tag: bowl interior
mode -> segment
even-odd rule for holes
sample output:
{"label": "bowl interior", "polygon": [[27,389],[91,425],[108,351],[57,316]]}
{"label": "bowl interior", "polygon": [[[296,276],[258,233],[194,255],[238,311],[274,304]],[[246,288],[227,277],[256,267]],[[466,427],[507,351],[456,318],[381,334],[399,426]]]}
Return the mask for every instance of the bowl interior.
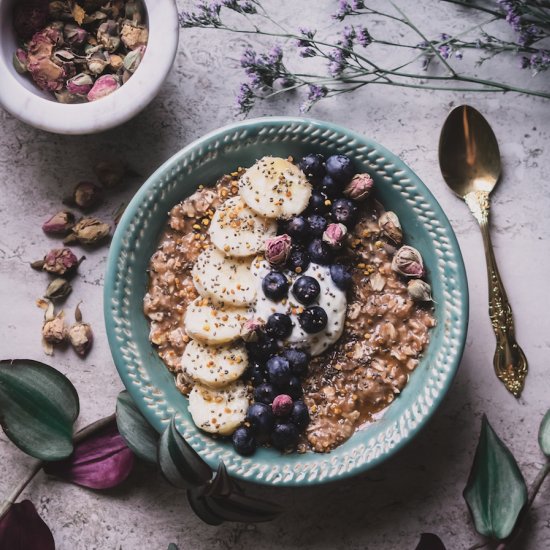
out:
{"label": "bowl interior", "polygon": [[[121,220],[111,247],[105,289],[105,314],[111,348],[115,362],[124,383],[142,411],[158,430],[162,430],[172,415],[176,415],[178,427],[190,443],[214,469],[221,459],[234,476],[261,483],[287,485],[319,483],[355,474],[379,463],[412,438],[433,412],[447,391],[459,363],[466,335],[468,297],[465,272],[457,241],[446,217],[430,192],[412,171],[397,157],[376,143],[344,129],[327,123],[295,118],[269,118],[248,121],[227,127],[206,136],[178,153],[154,173],[136,195]],[[148,261],[156,247],[170,208],[194,191],[199,184],[209,185],[238,166],[249,166],[264,155],[299,157],[311,152],[319,152],[328,155],[338,153],[351,155],[358,171],[368,171],[374,177],[377,199],[397,214],[402,222],[406,243],[419,249],[424,258],[435,301],[436,328],[432,329],[430,344],[404,391],[376,422],[364,426],[348,441],[330,453],[324,455],[312,453],[283,455],[272,449],[260,448],[252,458],[239,457],[229,442],[209,437],[194,426],[187,411],[187,399],[176,389],[173,379],[148,340],[148,323],[142,312],[142,300],[146,290]]]}

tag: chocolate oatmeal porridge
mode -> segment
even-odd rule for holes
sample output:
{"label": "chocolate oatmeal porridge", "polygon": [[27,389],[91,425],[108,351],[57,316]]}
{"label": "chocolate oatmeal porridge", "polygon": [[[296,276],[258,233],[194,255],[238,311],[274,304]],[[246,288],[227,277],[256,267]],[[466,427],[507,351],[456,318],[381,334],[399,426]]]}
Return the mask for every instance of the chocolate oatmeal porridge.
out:
{"label": "chocolate oatmeal porridge", "polygon": [[148,290],[144,299],[144,313],[150,321],[150,339],[173,376],[178,389],[189,398],[189,411],[198,428],[215,435],[230,436],[239,454],[252,455],[257,445],[267,444],[283,451],[327,452],[344,442],[396,399],[407,383],[429,341],[429,330],[435,325],[429,285],[423,279],[425,272],[420,252],[405,244],[398,218],[374,199],[372,178],[367,174],[354,174],[352,159],[339,154],[325,159],[312,153],[295,164],[292,160],[266,156],[251,167],[222,177],[213,187],[200,187],[194,194],[172,208],[158,246],[150,261]]}

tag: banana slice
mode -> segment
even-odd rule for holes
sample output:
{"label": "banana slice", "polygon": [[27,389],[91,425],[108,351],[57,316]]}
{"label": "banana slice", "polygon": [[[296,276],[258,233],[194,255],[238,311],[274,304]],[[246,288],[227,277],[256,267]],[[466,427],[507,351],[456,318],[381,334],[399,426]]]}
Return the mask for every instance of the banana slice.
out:
{"label": "banana slice", "polygon": [[266,238],[274,236],[278,228],[275,221],[259,216],[245,204],[241,197],[237,196],[228,199],[216,209],[209,228],[209,232],[212,243],[227,256],[244,257],[256,254],[262,249]]}
{"label": "banana slice", "polygon": [[289,218],[301,212],[307,207],[312,191],[312,187],[305,175],[299,168],[286,159],[275,157],[263,157],[244,173],[239,180],[239,191],[245,203],[253,210],[259,214],[271,218]]}
{"label": "banana slice", "polygon": [[217,304],[223,303],[235,306],[247,306],[255,301],[256,291],[254,280],[250,268],[252,262],[248,259],[244,260],[232,258],[227,258],[216,247],[208,247],[198,257],[192,271],[193,282],[200,295],[210,299]]}
{"label": "banana slice", "polygon": [[242,324],[246,321],[249,315],[246,308],[233,308],[220,305],[217,306],[205,298],[196,298],[189,306],[186,311],[184,319],[185,330],[190,337],[206,344],[213,345],[220,345],[232,342],[239,338]]}
{"label": "banana slice", "polygon": [[189,404],[188,409],[194,422],[201,430],[222,435],[229,435],[244,421],[249,404],[246,387],[242,382],[236,382],[226,388],[215,390],[196,384],[189,395]]}
{"label": "banana slice", "polygon": [[183,372],[196,382],[212,388],[220,388],[235,382],[243,373],[248,365],[248,356],[244,345],[240,344],[219,347],[207,346],[192,339],[186,346],[181,361]]}

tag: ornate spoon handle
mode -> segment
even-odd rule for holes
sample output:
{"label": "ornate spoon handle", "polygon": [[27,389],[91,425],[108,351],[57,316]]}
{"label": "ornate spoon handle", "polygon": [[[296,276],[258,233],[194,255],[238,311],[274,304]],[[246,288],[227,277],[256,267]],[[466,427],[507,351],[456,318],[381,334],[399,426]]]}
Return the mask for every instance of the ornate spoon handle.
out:
{"label": "ornate spoon handle", "polygon": [[488,276],[489,298],[489,313],[497,343],[493,362],[495,371],[498,377],[515,397],[520,397],[528,369],[527,361],[524,353],[517,343],[514,330],[513,314],[498,269],[489,230],[489,193],[482,191],[476,191],[467,194],[464,199],[480,226],[484,244]]}

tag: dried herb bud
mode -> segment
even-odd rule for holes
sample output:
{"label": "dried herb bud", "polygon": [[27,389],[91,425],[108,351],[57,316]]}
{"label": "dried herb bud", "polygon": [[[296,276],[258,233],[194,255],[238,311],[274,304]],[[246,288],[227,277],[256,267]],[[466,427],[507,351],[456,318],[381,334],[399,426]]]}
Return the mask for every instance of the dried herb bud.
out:
{"label": "dried herb bud", "polygon": [[48,6],[43,0],[20,0],[14,4],[13,17],[13,22],[14,28],[18,36],[23,39],[29,39],[37,32],[45,26],[48,16]]}
{"label": "dried herb bud", "polygon": [[383,234],[397,244],[401,242],[403,237],[402,228],[399,220],[396,214],[391,211],[387,211],[382,214],[379,219],[379,226]]}
{"label": "dried herb bud", "polygon": [[407,289],[409,295],[413,300],[418,301],[428,302],[433,300],[431,293],[431,288],[429,284],[419,279],[415,279],[408,282]]}
{"label": "dried herb bud", "polygon": [[356,174],[345,188],[343,192],[348,198],[358,201],[365,200],[370,194],[374,184],[371,176],[366,173],[361,174]]}
{"label": "dried herb bud", "polygon": [[77,184],[74,190],[71,198],[66,200],[67,203],[72,204],[84,210],[90,209],[98,205],[102,200],[103,196],[103,192],[102,188],[91,182],[83,181]]}
{"label": "dried herb bud", "polygon": [[136,71],[140,64],[146,49],[145,46],[141,46],[136,49],[131,51],[127,54],[124,60],[124,66],[125,70],[132,74]]}
{"label": "dried herb bud", "polygon": [[246,342],[254,342],[258,341],[259,337],[259,333],[263,326],[263,324],[259,319],[251,318],[244,323],[242,327],[240,335],[242,339]]}
{"label": "dried herb bud", "polygon": [[285,264],[288,259],[290,253],[292,241],[290,235],[284,234],[266,240],[265,245],[265,258],[272,267],[279,267]]}
{"label": "dried herb bud", "polygon": [[23,74],[28,71],[28,56],[26,51],[20,48],[15,51],[13,58],[13,65],[15,69],[19,74]]}
{"label": "dried herb bud", "polygon": [[64,68],[53,61],[49,58],[45,57],[41,58],[36,58],[32,56],[29,56],[29,60],[28,69],[34,81],[40,89],[47,91],[58,91],[62,89],[63,84],[66,74]]}
{"label": "dried herb bud", "polygon": [[42,269],[50,273],[61,275],[69,274],[76,270],[80,262],[70,249],[66,248],[60,249],[53,249],[48,252],[44,258],[44,261]]}
{"label": "dried herb bud", "polygon": [[322,236],[322,240],[328,244],[332,248],[340,248],[344,241],[347,231],[346,226],[340,223],[330,223],[327,227]]}
{"label": "dried herb bud", "polygon": [[120,70],[124,65],[124,59],[121,55],[115,54],[111,54],[110,57],[110,66],[112,70],[116,72]]}
{"label": "dried herb bud", "polygon": [[95,172],[98,179],[103,186],[107,188],[117,187],[122,182],[127,170],[125,163],[119,160],[112,159],[110,160],[105,160],[98,162],[95,168]]}
{"label": "dried herb bud", "polygon": [[63,235],[67,234],[74,225],[75,221],[75,216],[71,212],[65,211],[60,211],[53,216],[47,221],[42,225],[42,229],[45,233],[50,234],[59,235]]}
{"label": "dried herb bud", "polygon": [[94,245],[105,239],[110,233],[110,225],[96,218],[83,218],[72,228],[72,232],[64,241],[65,244],[76,242],[86,245]]}
{"label": "dried herb bud", "polygon": [[67,90],[70,94],[81,95],[85,96],[92,89],[94,81],[91,76],[85,73],[80,73],[75,76],[67,81],[66,86]]}
{"label": "dried herb bud", "polygon": [[64,37],[66,42],[72,46],[79,47],[84,45],[88,37],[88,32],[81,27],[73,23],[67,23],[64,28]]}
{"label": "dried herb bud", "polygon": [[143,9],[140,1],[132,0],[128,0],[125,5],[125,18],[137,24],[141,23],[143,19]]}
{"label": "dried herb bud", "polygon": [[112,75],[104,75],[97,79],[94,85],[90,91],[87,95],[88,101],[95,101],[107,96],[116,91],[120,86],[120,81],[116,76]]}
{"label": "dried herb bud", "polygon": [[74,104],[83,102],[82,96],[75,94],[70,93],[68,90],[55,91],[54,94],[58,102],[64,104]]}
{"label": "dried herb bud", "polygon": [[61,0],[55,0],[49,3],[49,14],[51,18],[56,19],[68,19],[73,17],[70,11],[68,2]]}
{"label": "dried herb bud", "polygon": [[121,39],[124,44],[128,49],[133,50],[141,46],[145,46],[148,41],[148,30],[143,27],[126,23],[122,26],[121,33]]}
{"label": "dried herb bud", "polygon": [[72,291],[72,287],[69,282],[65,279],[61,278],[56,278],[49,284],[44,295],[44,297],[53,301],[61,301],[67,298]]}
{"label": "dried herb bud", "polygon": [[101,50],[93,52],[89,57],[87,63],[88,70],[95,75],[100,75],[110,63],[110,57],[108,53]]}
{"label": "dried herb bud", "polygon": [[70,327],[68,335],[70,343],[78,355],[85,356],[91,348],[93,341],[93,333],[91,327],[88,323],[76,323]]}
{"label": "dried herb bud", "polygon": [[121,41],[119,33],[119,29],[117,23],[112,20],[108,20],[100,25],[97,32],[97,38],[98,42],[104,46],[109,52],[113,52],[119,48]]}
{"label": "dried herb bud", "polygon": [[67,337],[67,330],[64,318],[64,312],[61,311],[51,319],[46,319],[42,328],[42,336],[45,342],[49,344],[56,345],[63,343]]}
{"label": "dried herb bud", "polygon": [[421,255],[418,250],[410,246],[403,246],[397,250],[393,258],[391,266],[393,270],[407,277],[421,277],[424,273],[423,261]]}

